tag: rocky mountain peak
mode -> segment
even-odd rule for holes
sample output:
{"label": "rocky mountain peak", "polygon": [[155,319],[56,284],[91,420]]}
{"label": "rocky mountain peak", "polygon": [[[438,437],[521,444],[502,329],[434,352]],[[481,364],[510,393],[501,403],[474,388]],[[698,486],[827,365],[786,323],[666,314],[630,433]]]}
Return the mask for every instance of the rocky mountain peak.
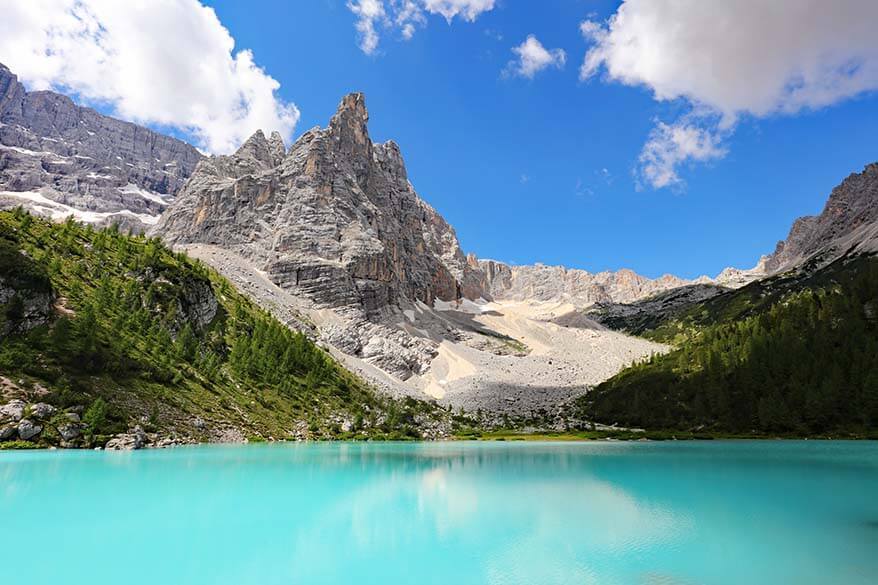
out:
{"label": "rocky mountain peak", "polygon": [[329,123],[328,134],[337,159],[350,164],[354,169],[358,178],[362,178],[372,158],[372,143],[367,128],[369,117],[365,102],[365,96],[361,93],[350,93],[343,98],[336,112]]}
{"label": "rocky mountain peak", "polygon": [[365,131],[369,118],[368,111],[366,107],[364,94],[359,92],[354,92],[344,96],[338,106],[336,112],[331,119],[329,125],[330,130],[341,128],[359,128]]}
{"label": "rocky mountain peak", "polygon": [[801,217],[794,222],[786,240],[779,242],[774,253],[765,260],[765,268],[769,273],[780,272],[798,265],[819,253],[823,261],[830,261],[847,252],[854,246],[871,246],[874,239],[875,226],[878,221],[878,162],[867,165],[861,173],[852,173],[833,189],[822,212],[818,215]]}
{"label": "rocky mountain peak", "polygon": [[402,313],[421,302],[431,306],[436,299],[448,301],[479,292],[453,230],[435,210],[419,198],[409,182],[400,149],[396,143],[373,144],[367,131],[368,115],[362,93],[345,96],[327,128],[310,129],[295,142],[279,165],[266,163],[280,149],[258,132],[232,156],[212,157],[202,163],[152,232],[177,245],[208,244],[231,250],[263,271],[274,284],[337,314],[342,324],[323,332],[332,344],[352,355],[372,357],[383,368],[403,378],[421,370],[433,354],[432,344],[424,340],[415,341],[395,327]]}
{"label": "rocky mountain peak", "polygon": [[[249,162],[256,166],[251,170],[257,170],[258,168],[269,169],[276,167],[283,159],[284,153],[283,140],[277,132],[273,132],[271,140],[267,139],[261,129],[258,130],[240,146],[233,156],[236,159],[242,164]],[[280,141],[279,148],[277,143],[278,139]]]}
{"label": "rocky mountain peak", "polygon": [[277,164],[282,161],[286,153],[286,148],[281,134],[277,131],[273,131],[270,136],[269,141],[269,147],[273,157]]}
{"label": "rocky mountain peak", "polygon": [[12,73],[6,66],[0,63],[0,123],[5,119],[20,119],[21,113],[21,105],[23,101],[25,93],[24,86],[18,81],[17,76]]}

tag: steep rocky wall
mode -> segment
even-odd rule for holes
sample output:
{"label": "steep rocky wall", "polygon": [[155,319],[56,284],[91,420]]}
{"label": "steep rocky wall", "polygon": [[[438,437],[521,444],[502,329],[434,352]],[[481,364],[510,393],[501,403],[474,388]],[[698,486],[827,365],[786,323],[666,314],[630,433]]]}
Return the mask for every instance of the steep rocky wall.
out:
{"label": "steep rocky wall", "polygon": [[99,224],[115,222],[139,232],[154,222],[189,176],[202,156],[195,148],[181,141],[137,125],[102,115],[92,109],[78,106],[68,97],[49,91],[28,92],[9,69],[0,64],[0,207],[23,205],[40,214],[58,218],[71,214],[81,220]]}
{"label": "steep rocky wall", "polygon": [[395,325],[404,310],[418,301],[430,306],[437,299],[452,301],[467,295],[476,299],[482,292],[476,284],[478,267],[467,262],[452,228],[433,208],[420,199],[410,183],[398,145],[393,142],[374,144],[368,133],[368,114],[362,93],[345,96],[327,128],[315,128],[304,133],[285,153],[279,134],[267,138],[258,131],[233,155],[211,157],[202,161],[173,204],[152,231],[173,245],[207,244],[231,250],[251,262],[275,284],[343,317],[340,322],[323,328],[323,337],[344,351],[369,360],[402,379],[424,370],[435,352],[435,342],[400,331]]}
{"label": "steep rocky wall", "polygon": [[482,285],[489,296],[498,299],[549,301],[563,299],[580,306],[603,302],[629,303],[658,293],[691,284],[696,281],[689,281],[670,275],[665,275],[657,279],[650,279],[625,269],[614,272],[591,273],[583,270],[570,269],[560,266],[548,266],[540,264],[520,266],[509,265],[491,260],[479,260],[478,265],[483,275]]}

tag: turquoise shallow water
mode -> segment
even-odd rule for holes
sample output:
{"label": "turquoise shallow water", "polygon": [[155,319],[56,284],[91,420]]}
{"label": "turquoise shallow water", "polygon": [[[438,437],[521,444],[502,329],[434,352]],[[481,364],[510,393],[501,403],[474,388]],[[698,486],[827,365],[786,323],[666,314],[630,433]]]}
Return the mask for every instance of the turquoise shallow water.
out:
{"label": "turquoise shallow water", "polygon": [[878,584],[878,443],[858,442],[493,443],[430,444],[309,444],[203,447],[128,453],[78,452],[0,452],[0,561],[5,583],[128,584],[474,584],[641,584],[645,585]]}

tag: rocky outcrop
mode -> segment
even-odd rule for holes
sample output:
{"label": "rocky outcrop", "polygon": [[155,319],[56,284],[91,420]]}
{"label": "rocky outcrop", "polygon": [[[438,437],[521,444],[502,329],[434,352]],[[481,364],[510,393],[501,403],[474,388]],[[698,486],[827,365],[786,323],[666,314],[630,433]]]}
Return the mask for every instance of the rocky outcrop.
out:
{"label": "rocky outcrop", "polygon": [[878,251],[878,171],[878,162],[865,167],[862,172],[849,175],[842,183],[833,189],[821,214],[799,218],[794,223],[786,240],[779,242],[774,253],[767,258],[765,263],[766,271],[773,274],[796,267],[810,258],[817,258],[819,264],[825,264],[849,252],[857,251],[870,252]]}
{"label": "rocky outcrop", "polygon": [[49,291],[16,289],[0,276],[0,310],[4,310],[4,318],[0,324],[0,339],[13,332],[22,333],[48,323],[53,315],[54,295]]}
{"label": "rocky outcrop", "polygon": [[104,448],[110,451],[137,450],[146,446],[148,439],[146,432],[138,425],[130,432],[117,435],[108,441]]}
{"label": "rocky outcrop", "polygon": [[196,279],[186,279],[182,281],[180,294],[175,299],[177,309],[175,313],[179,318],[175,324],[176,331],[180,330],[187,323],[195,330],[201,330],[208,326],[216,317],[219,305],[216,297],[209,281]]}
{"label": "rocky outcrop", "polygon": [[173,245],[215,245],[232,251],[253,263],[277,285],[307,299],[319,309],[331,309],[341,320],[323,329],[325,339],[349,354],[360,356],[403,379],[422,371],[433,357],[435,344],[392,327],[401,311],[419,301],[429,306],[436,300],[455,300],[467,294],[476,299],[480,292],[474,266],[467,262],[454,232],[447,222],[417,195],[408,179],[399,147],[394,143],[373,144],[367,129],[368,115],[362,93],[345,96],[327,128],[309,129],[285,154],[279,135],[267,139],[259,130],[232,156],[215,156],[202,161],[167,213],[152,231]]}
{"label": "rocky outcrop", "polygon": [[26,441],[34,438],[42,432],[42,426],[33,422],[28,419],[22,419],[17,426],[17,432],[20,439]]}
{"label": "rocky outcrop", "polygon": [[[44,442],[45,436],[48,429],[52,429],[50,442],[54,442],[55,435],[55,422],[67,423],[65,432],[59,435],[66,441],[70,441],[81,434],[80,425],[65,417],[70,413],[59,414],[60,420],[56,420],[58,411],[55,406],[42,402],[30,403],[20,398],[13,398],[4,404],[0,404],[0,442],[15,440],[35,442]],[[11,392],[21,395],[29,393],[19,385],[6,378],[0,378],[3,394]],[[33,395],[40,392],[40,388],[35,387],[29,392]]]}
{"label": "rocky outcrop", "polygon": [[49,322],[53,316],[55,295],[48,277],[40,266],[16,248],[0,243],[0,339],[12,333],[23,333]]}
{"label": "rocky outcrop", "polygon": [[26,406],[26,404],[23,400],[17,399],[13,399],[4,405],[0,406],[0,423],[5,422],[18,422],[23,418]]}
{"label": "rocky outcrop", "polygon": [[49,91],[27,92],[11,71],[0,63],[0,207],[24,206],[39,214],[57,218],[72,215],[83,221],[100,224],[117,223],[123,227],[141,231],[154,222],[192,172],[202,156],[195,148],[181,141],[133,124],[102,115],[92,109],[78,106],[68,97]]}

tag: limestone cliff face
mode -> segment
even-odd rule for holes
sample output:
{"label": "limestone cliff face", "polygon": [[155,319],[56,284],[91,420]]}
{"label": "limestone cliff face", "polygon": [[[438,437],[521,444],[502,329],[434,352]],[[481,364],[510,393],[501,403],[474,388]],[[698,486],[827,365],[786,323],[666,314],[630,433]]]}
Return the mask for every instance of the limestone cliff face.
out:
{"label": "limestone cliff face", "polygon": [[766,268],[769,273],[774,273],[795,267],[811,257],[819,254],[821,262],[830,261],[850,251],[873,251],[878,230],[878,162],[865,167],[862,172],[849,175],[842,183],[833,189],[821,214],[799,218],[794,223],[786,240],[779,242],[775,251],[766,261]]}
{"label": "limestone cliff face", "polygon": [[67,97],[51,91],[28,92],[9,69],[0,64],[0,207],[23,205],[35,212],[57,218],[71,214],[84,221],[96,223],[115,222],[139,231],[154,222],[191,173],[202,156],[195,148],[181,141],[152,131],[143,127],[104,116],[89,108],[77,106]]}
{"label": "limestone cliff face", "polygon": [[624,269],[614,272],[591,273],[583,270],[538,264],[521,266],[513,266],[491,260],[479,260],[478,265],[484,275],[483,285],[487,294],[497,299],[549,301],[554,300],[565,300],[581,307],[601,302],[627,303],[642,299],[658,293],[694,283],[668,274],[654,280],[644,277],[630,270]]}
{"label": "limestone cliff face", "polygon": [[252,262],[276,284],[346,317],[345,326],[323,331],[325,337],[346,352],[369,358],[402,379],[422,370],[434,353],[433,344],[381,326],[418,300],[430,306],[436,299],[455,300],[468,293],[473,299],[481,292],[474,287],[473,266],[466,261],[452,227],[431,207],[420,199],[410,184],[399,148],[395,143],[373,144],[367,129],[368,115],[362,93],[345,96],[327,128],[316,128],[304,133],[286,153],[278,134],[268,139],[258,131],[234,155],[205,158],[152,232],[174,245],[209,244],[232,250]]}
{"label": "limestone cliff face", "polygon": [[256,262],[277,284],[298,289],[322,306],[373,315],[392,310],[402,302],[418,300],[430,305],[435,299],[453,300],[462,296],[460,281],[468,267],[453,230],[439,214],[418,197],[408,180],[403,160],[396,143],[373,144],[367,130],[368,115],[362,94],[346,95],[327,128],[307,131],[285,154],[277,134],[268,139],[258,131],[233,155],[205,159],[153,232],[173,244],[205,243],[227,247]]}

